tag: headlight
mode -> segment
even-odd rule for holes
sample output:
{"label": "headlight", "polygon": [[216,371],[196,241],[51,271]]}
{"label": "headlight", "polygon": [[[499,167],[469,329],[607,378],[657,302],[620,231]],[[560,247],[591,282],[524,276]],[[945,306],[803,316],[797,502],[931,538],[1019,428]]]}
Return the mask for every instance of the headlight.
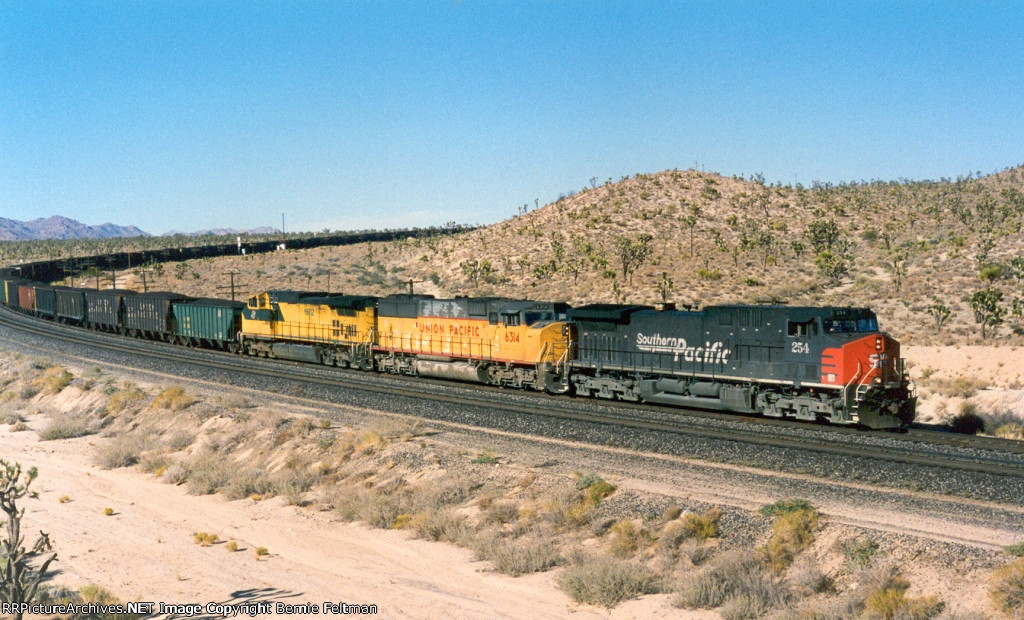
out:
{"label": "headlight", "polygon": [[873,380],[874,383],[880,385],[882,382],[882,378],[878,376],[876,376]]}

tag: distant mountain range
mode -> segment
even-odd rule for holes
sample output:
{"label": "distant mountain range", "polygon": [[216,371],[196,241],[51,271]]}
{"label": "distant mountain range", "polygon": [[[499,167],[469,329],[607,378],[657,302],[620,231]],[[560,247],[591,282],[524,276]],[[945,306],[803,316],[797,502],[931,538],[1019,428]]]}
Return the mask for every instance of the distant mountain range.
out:
{"label": "distant mountain range", "polygon": [[151,236],[135,226],[120,226],[109,223],[93,226],[87,225],[72,219],[61,216],[54,216],[47,218],[41,218],[25,222],[0,217],[0,240],[70,239]]}
{"label": "distant mountain range", "polygon": [[[0,217],[0,239],[9,241],[49,239],[92,239],[147,236],[153,236],[135,226],[120,226],[109,223],[96,226],[91,226],[63,216],[54,216],[24,222]],[[161,236],[183,235],[188,236],[254,234],[270,234],[278,232],[275,228],[265,227],[248,230],[239,230],[228,228],[218,228],[193,232],[170,231]]]}
{"label": "distant mountain range", "polygon": [[280,232],[278,229],[267,227],[260,227],[255,229],[243,230],[238,230],[230,228],[217,228],[193,232],[183,232],[174,230],[166,232],[161,236],[172,236],[176,235],[195,236],[212,235],[216,236],[246,234],[256,235],[267,234],[272,234]]}

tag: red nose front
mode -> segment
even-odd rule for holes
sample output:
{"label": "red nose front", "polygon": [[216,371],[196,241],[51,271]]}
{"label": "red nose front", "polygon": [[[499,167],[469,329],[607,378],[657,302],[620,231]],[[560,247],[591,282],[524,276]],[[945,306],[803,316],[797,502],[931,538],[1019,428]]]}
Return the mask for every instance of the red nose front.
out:
{"label": "red nose front", "polygon": [[824,350],[822,356],[822,383],[837,385],[899,382],[900,378],[897,368],[897,361],[900,356],[899,342],[880,334],[875,333],[845,344],[840,348],[829,348]]}

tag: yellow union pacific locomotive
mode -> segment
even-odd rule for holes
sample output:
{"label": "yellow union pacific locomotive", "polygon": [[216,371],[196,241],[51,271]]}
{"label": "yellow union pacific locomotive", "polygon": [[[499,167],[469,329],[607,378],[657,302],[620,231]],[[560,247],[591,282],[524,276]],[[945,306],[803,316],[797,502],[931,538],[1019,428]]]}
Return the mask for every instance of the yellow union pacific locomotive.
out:
{"label": "yellow union pacific locomotive", "polygon": [[413,375],[420,375],[557,392],[565,391],[568,384],[565,380],[569,354],[569,327],[565,320],[567,304],[502,298],[472,298],[437,299],[427,295],[393,295],[385,297],[330,295],[323,292],[267,291],[249,299],[243,318],[239,341],[242,352],[255,355]]}
{"label": "yellow union pacific locomotive", "polygon": [[247,354],[340,366],[351,366],[369,370],[372,363],[372,348],[376,324],[375,297],[365,296],[331,295],[315,292],[283,291],[268,291],[250,298],[243,314],[239,340],[242,352]]}
{"label": "yellow union pacific locomotive", "polygon": [[568,354],[568,329],[565,320],[567,304],[500,298],[473,298],[435,299],[429,296],[395,295],[378,299],[375,361],[377,368],[384,371],[446,378],[559,392],[565,390],[564,376]]}

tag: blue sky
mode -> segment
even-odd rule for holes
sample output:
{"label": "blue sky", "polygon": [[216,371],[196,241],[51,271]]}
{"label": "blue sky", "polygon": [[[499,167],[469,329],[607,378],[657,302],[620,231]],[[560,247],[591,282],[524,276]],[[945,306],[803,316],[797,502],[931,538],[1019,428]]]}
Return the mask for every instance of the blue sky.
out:
{"label": "blue sky", "polygon": [[0,216],[24,220],[61,214],[89,223],[135,224],[152,233],[220,227],[280,226],[282,212],[288,230],[350,229],[500,222],[524,204],[545,203],[597,180],[675,168],[701,168],[729,175],[763,173],[770,182],[953,177],[973,171],[988,173],[1024,162],[1024,4],[1017,2],[729,2],[581,1],[141,2],[0,2]]}

